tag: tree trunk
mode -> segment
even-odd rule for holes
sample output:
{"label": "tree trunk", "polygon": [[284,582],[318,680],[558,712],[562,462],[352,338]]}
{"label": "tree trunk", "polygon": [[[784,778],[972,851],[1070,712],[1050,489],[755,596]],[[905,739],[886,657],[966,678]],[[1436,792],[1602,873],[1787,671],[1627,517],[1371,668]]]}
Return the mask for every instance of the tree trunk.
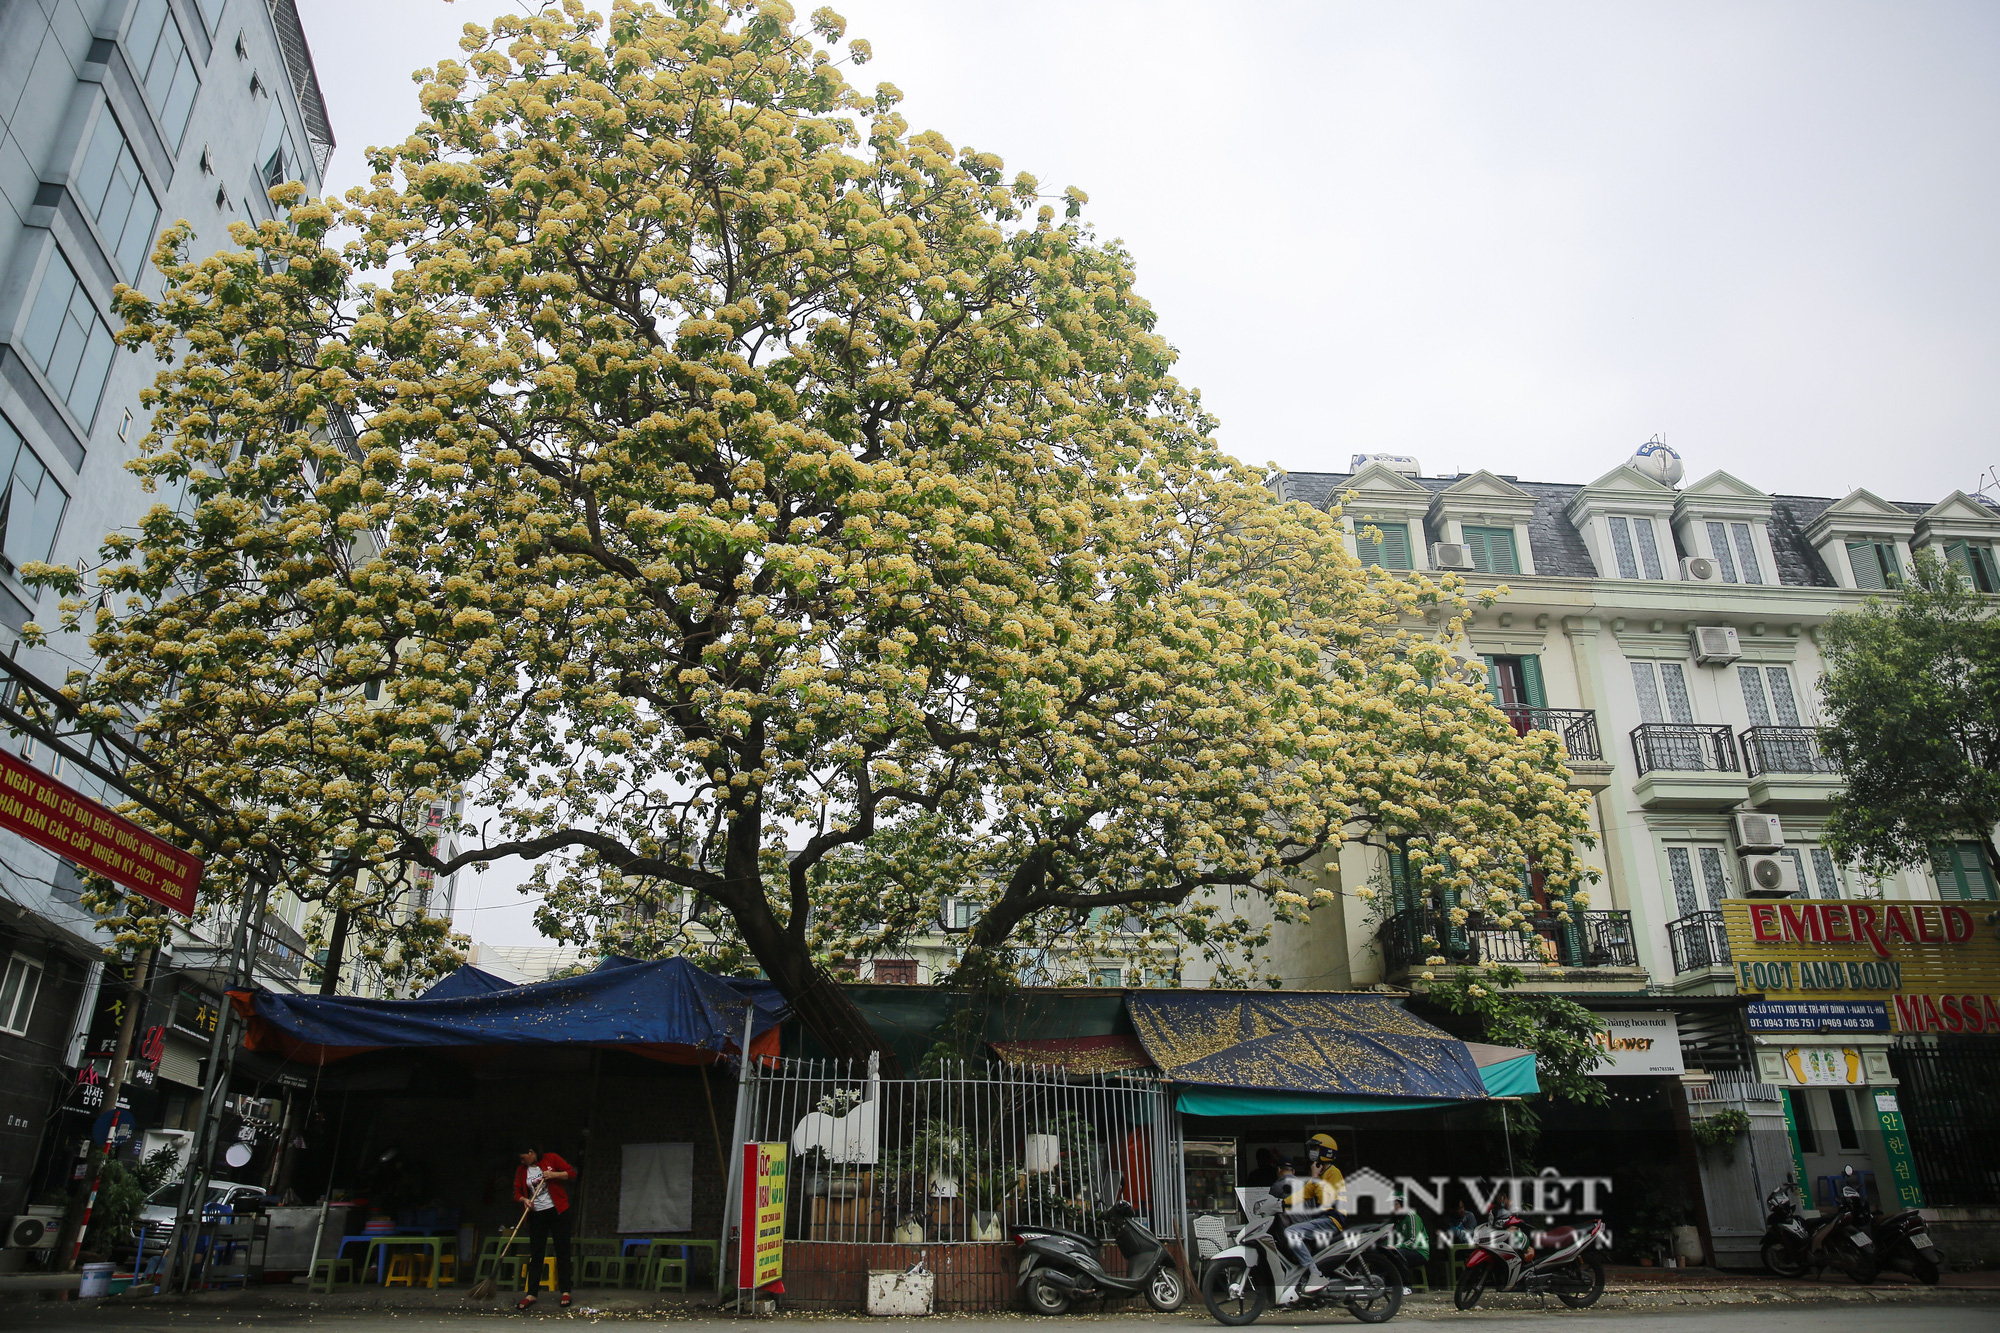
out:
{"label": "tree trunk", "polygon": [[759,904],[741,912],[732,911],[739,932],[769,978],[790,1004],[793,1013],[832,1059],[864,1061],[871,1052],[879,1053],[882,1073],[893,1076],[901,1071],[894,1052],[881,1040],[845,990],[814,962],[806,942],[780,927],[774,917]]}
{"label": "tree trunk", "polygon": [[322,966],[319,994],[323,996],[336,995],[350,921],[349,909],[341,908],[336,911],[325,962]]}

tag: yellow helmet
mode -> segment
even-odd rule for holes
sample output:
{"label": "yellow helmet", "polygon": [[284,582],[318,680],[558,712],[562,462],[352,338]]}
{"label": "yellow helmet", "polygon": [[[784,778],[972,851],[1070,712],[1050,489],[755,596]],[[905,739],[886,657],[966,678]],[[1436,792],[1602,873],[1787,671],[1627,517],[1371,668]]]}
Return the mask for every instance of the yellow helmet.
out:
{"label": "yellow helmet", "polygon": [[1307,1147],[1309,1152],[1316,1148],[1322,1150],[1325,1155],[1331,1155],[1339,1149],[1336,1141],[1330,1134],[1322,1132],[1312,1135],[1307,1142]]}

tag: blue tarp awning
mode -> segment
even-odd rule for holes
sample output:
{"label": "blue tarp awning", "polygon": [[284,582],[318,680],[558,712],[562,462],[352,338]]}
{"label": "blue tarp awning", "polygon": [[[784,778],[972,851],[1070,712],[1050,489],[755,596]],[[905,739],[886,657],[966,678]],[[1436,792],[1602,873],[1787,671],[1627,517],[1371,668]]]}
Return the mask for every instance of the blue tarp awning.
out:
{"label": "blue tarp awning", "polygon": [[490,993],[511,988],[518,984],[466,963],[435,983],[419,998],[429,1000],[459,998]]}
{"label": "blue tarp awning", "polygon": [[775,1055],[776,1028],[786,1008],[773,983],[716,977],[682,958],[646,962],[620,959],[589,974],[444,998],[397,1000],[307,996],[259,990],[231,992],[231,999],[250,1023],[245,1047],[308,1063],[324,1063],[368,1050],[531,1045],[579,1045],[614,1047],[674,1063],[705,1063],[741,1045],[748,1003],[755,1009],[752,1048],[761,1053],[767,1039]]}
{"label": "blue tarp awning", "polygon": [[1197,1115],[1267,1115],[1381,1111],[1442,1107],[1536,1090],[1531,1053],[1482,1047],[1495,1058],[1483,1062],[1465,1042],[1412,1015],[1388,996],[1374,993],[1279,993],[1163,991],[1130,994],[1125,1002],[1141,1042],[1165,1075],[1180,1084],[1179,1109]]}

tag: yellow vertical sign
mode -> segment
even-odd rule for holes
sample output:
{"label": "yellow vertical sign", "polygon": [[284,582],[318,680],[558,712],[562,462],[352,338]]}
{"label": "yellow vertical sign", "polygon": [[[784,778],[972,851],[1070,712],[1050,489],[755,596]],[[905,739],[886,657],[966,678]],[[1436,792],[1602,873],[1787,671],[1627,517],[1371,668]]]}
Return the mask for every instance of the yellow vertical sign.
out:
{"label": "yellow vertical sign", "polygon": [[783,1143],[756,1142],[744,1144],[743,1191],[739,1237],[739,1287],[759,1289],[777,1281],[782,1277],[787,1170],[787,1145]]}

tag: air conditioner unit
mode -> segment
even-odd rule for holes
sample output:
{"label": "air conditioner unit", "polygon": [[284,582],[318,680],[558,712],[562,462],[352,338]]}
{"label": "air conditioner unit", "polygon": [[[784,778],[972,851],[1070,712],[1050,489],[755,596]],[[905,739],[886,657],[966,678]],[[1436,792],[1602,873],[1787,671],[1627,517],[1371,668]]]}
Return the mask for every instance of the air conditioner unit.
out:
{"label": "air conditioner unit", "polygon": [[1457,570],[1470,571],[1475,568],[1467,547],[1460,543],[1439,542],[1431,545],[1431,561],[1434,568],[1442,570]]}
{"label": "air conditioner unit", "polygon": [[6,1247],[12,1249],[35,1250],[49,1250],[54,1248],[61,1228],[63,1211],[60,1207],[36,1206],[24,1214],[13,1217],[7,1233]]}
{"label": "air conditioner unit", "polygon": [[1695,659],[1699,665],[1725,665],[1737,661],[1741,656],[1740,638],[1736,629],[1723,626],[1703,626],[1693,628],[1690,635]]}
{"label": "air conditioner unit", "polygon": [[1801,887],[1795,868],[1789,857],[1757,854],[1740,857],[1743,896],[1753,898],[1785,898],[1797,895]]}
{"label": "air conditioner unit", "polygon": [[1713,560],[1703,557],[1689,556],[1681,558],[1680,565],[1681,577],[1683,581],[1711,583],[1722,582],[1718,565]]}
{"label": "air conditioner unit", "polygon": [[1785,843],[1781,820],[1775,815],[1756,813],[1737,813],[1732,816],[1732,826],[1737,847],[1744,852],[1778,851],[1783,849]]}

